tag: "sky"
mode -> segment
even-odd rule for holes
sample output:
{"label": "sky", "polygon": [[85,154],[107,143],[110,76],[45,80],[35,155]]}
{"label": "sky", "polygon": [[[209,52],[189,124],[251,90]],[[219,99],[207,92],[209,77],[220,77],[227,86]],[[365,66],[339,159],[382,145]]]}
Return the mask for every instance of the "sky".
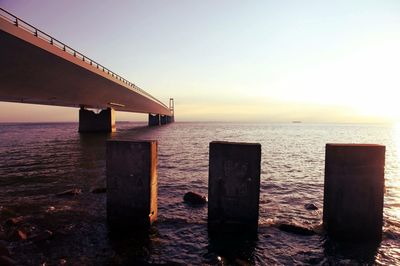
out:
{"label": "sky", "polygon": [[[0,6],[91,58],[134,83],[166,104],[171,96],[175,99],[176,121],[238,121],[261,122],[289,122],[295,120],[306,122],[374,123],[400,121],[399,91],[400,87],[400,0],[354,1],[287,0],[277,1],[233,1],[145,0],[141,1],[57,0],[26,1],[18,0],[0,0]],[[78,110],[73,108],[40,106],[27,104],[0,103],[0,122],[43,121],[78,121]],[[147,116],[118,112],[116,120],[144,120]]]}

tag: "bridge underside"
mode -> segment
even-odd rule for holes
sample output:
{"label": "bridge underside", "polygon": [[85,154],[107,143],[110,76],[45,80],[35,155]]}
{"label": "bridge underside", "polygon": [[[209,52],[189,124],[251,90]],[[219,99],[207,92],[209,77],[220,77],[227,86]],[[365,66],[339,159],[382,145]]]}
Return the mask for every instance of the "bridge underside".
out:
{"label": "bridge underside", "polygon": [[107,70],[102,69],[97,65],[90,64],[84,57],[80,58],[61,49],[41,38],[37,37],[5,20],[0,17],[0,101],[41,104],[72,107],[104,109],[131,112],[155,114],[166,116],[172,116],[171,110],[166,106],[142,90],[133,88],[123,80],[107,73]]}

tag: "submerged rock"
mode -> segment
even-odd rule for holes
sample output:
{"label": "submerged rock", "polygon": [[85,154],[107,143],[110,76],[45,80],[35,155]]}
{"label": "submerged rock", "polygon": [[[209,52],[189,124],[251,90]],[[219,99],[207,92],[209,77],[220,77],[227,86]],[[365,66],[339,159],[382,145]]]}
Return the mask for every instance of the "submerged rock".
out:
{"label": "submerged rock", "polygon": [[10,241],[26,240],[27,238],[27,232],[23,229],[14,229],[10,231],[8,235],[7,240]]}
{"label": "submerged rock", "polygon": [[314,231],[308,228],[293,224],[281,224],[277,227],[282,231],[283,231],[295,234],[307,236],[314,235],[315,233]]}
{"label": "submerged rock", "polygon": [[305,204],[304,206],[306,210],[318,210],[318,208],[315,204],[311,203],[307,203],[309,204]]}
{"label": "submerged rock", "polygon": [[61,192],[55,195],[60,196],[75,196],[81,194],[81,189],[76,188],[72,188],[74,189],[71,189]]}
{"label": "submerged rock", "polygon": [[198,206],[203,205],[207,203],[207,197],[201,195],[193,192],[188,192],[183,196],[184,202],[185,202],[192,205],[196,205]]}
{"label": "submerged rock", "polygon": [[18,236],[20,240],[26,240],[27,238],[27,232],[26,234],[25,230],[20,230],[22,229],[18,230],[17,231],[17,236]]}

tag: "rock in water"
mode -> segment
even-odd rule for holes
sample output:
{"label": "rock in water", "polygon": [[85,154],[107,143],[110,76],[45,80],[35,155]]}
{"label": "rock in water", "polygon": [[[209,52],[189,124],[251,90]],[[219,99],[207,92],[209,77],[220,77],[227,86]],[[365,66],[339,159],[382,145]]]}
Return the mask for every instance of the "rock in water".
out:
{"label": "rock in water", "polygon": [[306,210],[318,210],[318,208],[315,204],[311,203],[307,203],[309,204],[305,204],[304,206]]}
{"label": "rock in water", "polygon": [[8,236],[8,240],[16,241],[21,240],[27,240],[28,236],[27,237],[27,232],[23,229],[14,229],[10,231]]}
{"label": "rock in water", "polygon": [[197,205],[197,206],[206,204],[207,203],[207,199],[206,197],[196,193],[192,192],[188,192],[183,196],[184,202],[185,202],[192,205]]}
{"label": "rock in water", "polygon": [[293,224],[281,224],[277,227],[281,230],[287,232],[296,234],[301,235],[307,236],[314,235],[315,233],[314,231],[308,228],[303,227]]}
{"label": "rock in water", "polygon": [[22,222],[23,220],[24,222],[24,217],[22,216],[17,216],[19,217],[15,217],[7,219],[5,223],[8,226],[14,226]]}

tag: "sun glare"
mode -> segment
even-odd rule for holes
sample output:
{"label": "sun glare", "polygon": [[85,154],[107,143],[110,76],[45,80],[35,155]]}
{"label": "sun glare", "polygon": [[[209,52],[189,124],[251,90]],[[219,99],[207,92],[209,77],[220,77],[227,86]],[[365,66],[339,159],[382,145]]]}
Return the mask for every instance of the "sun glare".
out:
{"label": "sun glare", "polygon": [[299,68],[294,68],[289,71],[286,76],[282,76],[265,85],[264,91],[258,91],[266,97],[270,96],[282,100],[287,100],[311,104],[344,106],[359,113],[361,116],[381,118],[395,122],[400,122],[400,111],[397,94],[400,77],[396,71],[400,66],[400,53],[398,48],[399,42],[390,43],[376,43],[362,49],[356,48],[352,49],[346,53],[331,54],[330,58],[327,54],[321,61],[303,65]]}

